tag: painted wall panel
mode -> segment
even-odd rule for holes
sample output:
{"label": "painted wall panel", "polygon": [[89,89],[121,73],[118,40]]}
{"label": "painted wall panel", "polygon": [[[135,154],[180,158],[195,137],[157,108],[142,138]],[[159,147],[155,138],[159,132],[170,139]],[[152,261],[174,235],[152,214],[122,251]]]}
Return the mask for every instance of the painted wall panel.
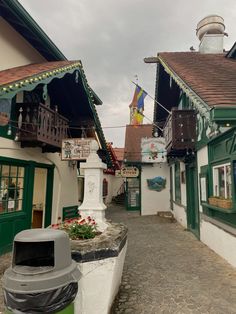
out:
{"label": "painted wall panel", "polygon": [[39,63],[44,62],[47,60],[41,56],[36,49],[35,49],[17,32],[0,16],[0,44],[1,50],[0,67],[0,71],[6,69],[14,67],[28,64],[33,63]]}
{"label": "painted wall panel", "polygon": [[[206,146],[197,152],[197,157],[198,173],[198,177],[199,179],[200,169],[201,167],[207,165],[208,165],[208,147]],[[200,200],[200,180],[198,180],[198,184],[199,198],[199,211],[201,212],[203,211]]]}
{"label": "painted wall panel", "polygon": [[[169,168],[167,164],[163,163],[164,164],[145,165],[142,166],[141,183],[141,215],[155,215],[159,211],[170,211],[170,179]],[[159,192],[148,189],[147,179],[151,179],[158,176],[162,176],[166,178],[166,185],[165,189]]]}

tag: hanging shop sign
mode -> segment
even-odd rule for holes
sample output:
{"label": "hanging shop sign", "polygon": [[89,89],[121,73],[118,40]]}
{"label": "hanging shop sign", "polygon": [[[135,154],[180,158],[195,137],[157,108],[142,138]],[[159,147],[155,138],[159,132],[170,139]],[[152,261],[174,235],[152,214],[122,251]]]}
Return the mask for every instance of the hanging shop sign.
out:
{"label": "hanging shop sign", "polygon": [[64,160],[84,160],[89,156],[90,152],[90,144],[93,139],[94,141],[94,138],[88,138],[84,139],[78,138],[69,138],[67,139],[63,139],[62,142],[61,159]]}
{"label": "hanging shop sign", "polygon": [[165,142],[164,138],[158,137],[160,138],[142,138],[141,141],[141,152],[142,162],[149,163],[162,163],[167,161],[166,155]]}
{"label": "hanging shop sign", "polygon": [[122,169],[121,167],[121,172],[120,172],[122,177],[130,178],[133,177],[138,177],[139,175],[139,169],[136,167],[123,167]]}

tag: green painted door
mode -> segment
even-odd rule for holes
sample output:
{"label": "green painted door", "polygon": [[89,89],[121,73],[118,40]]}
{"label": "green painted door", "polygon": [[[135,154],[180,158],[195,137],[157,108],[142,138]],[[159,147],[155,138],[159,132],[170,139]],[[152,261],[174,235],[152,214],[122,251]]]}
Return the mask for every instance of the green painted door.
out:
{"label": "green painted door", "polygon": [[196,162],[191,162],[193,163],[186,164],[186,181],[187,203],[187,226],[189,230],[193,233],[194,233],[197,238],[200,238],[199,219],[199,213],[198,196],[198,192],[197,173],[197,169]]}
{"label": "green painted door", "polygon": [[30,229],[32,226],[33,200],[33,195],[39,191],[34,192],[35,186],[35,169],[39,167],[44,168],[46,172],[45,189],[45,200],[44,227],[48,226],[51,222],[53,180],[54,167],[50,165],[38,164],[32,161],[25,161],[8,158],[0,157],[0,255],[10,251],[12,247],[12,243],[15,235],[19,232],[26,229]]}
{"label": "green painted door", "polygon": [[138,178],[127,178],[126,183],[126,209],[131,211],[134,210],[141,210],[141,192],[140,181],[140,177],[136,177]]}
{"label": "green painted door", "polygon": [[29,179],[31,171],[30,166],[26,163],[19,161],[7,159],[1,159],[0,162],[0,255],[11,250],[12,242],[15,235],[22,230],[30,228],[31,223],[30,208],[28,195],[32,194],[32,185],[29,184]]}

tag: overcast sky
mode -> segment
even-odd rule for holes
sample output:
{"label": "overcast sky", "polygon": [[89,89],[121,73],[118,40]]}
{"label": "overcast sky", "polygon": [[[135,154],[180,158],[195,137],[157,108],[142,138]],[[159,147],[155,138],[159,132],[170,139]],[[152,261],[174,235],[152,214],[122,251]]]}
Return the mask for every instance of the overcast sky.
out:
{"label": "overcast sky", "polygon": [[[227,32],[230,36],[225,38],[225,49],[229,50],[236,40],[236,0],[230,0],[115,0],[20,0],[20,2],[69,60],[81,60],[89,83],[104,103],[97,109],[104,131],[105,136],[107,141],[112,141],[115,147],[124,147],[124,140],[125,128],[106,128],[110,126],[124,126],[129,123],[129,107],[134,91],[134,86],[132,82],[138,75],[138,82],[150,95],[154,97],[155,77],[155,65],[143,63],[143,57],[154,56],[159,52],[168,51],[188,51],[191,46],[198,50],[198,40],[195,34],[197,24],[205,15],[218,14],[224,18]],[[153,100],[147,96],[145,100],[145,115],[152,120],[153,114]],[[149,123],[148,119],[143,121]]]}

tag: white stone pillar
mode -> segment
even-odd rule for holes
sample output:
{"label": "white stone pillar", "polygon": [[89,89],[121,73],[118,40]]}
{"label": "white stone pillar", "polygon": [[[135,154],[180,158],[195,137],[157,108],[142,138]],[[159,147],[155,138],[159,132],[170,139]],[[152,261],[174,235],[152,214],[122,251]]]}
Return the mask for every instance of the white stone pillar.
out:
{"label": "white stone pillar", "polygon": [[96,222],[100,231],[104,231],[107,227],[105,216],[105,209],[107,208],[103,201],[103,170],[107,168],[106,164],[102,162],[97,153],[99,147],[97,141],[93,140],[90,145],[90,154],[85,163],[81,163],[80,166],[84,171],[84,175],[85,179],[84,184],[85,185],[84,190],[84,197],[83,202],[79,208],[80,213],[83,218],[90,216],[95,219]]}

